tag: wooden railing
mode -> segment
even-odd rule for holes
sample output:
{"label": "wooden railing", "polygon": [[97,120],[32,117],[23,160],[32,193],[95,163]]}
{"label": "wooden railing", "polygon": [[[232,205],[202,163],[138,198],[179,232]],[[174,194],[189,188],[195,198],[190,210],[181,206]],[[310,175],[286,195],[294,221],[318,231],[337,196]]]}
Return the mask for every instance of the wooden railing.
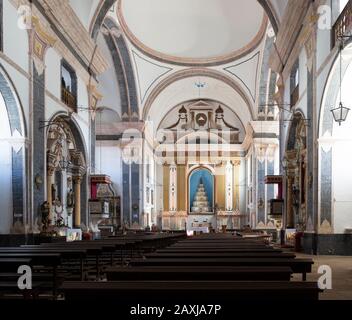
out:
{"label": "wooden railing", "polygon": [[[332,47],[333,49],[342,37],[342,40],[344,36],[351,35],[352,27],[352,0],[350,0],[347,4],[335,23],[332,30]],[[347,37],[346,40],[348,40]]]}
{"label": "wooden railing", "polygon": [[70,91],[63,87],[62,86],[61,94],[61,98],[64,103],[74,111],[77,112],[77,103],[76,98]]}

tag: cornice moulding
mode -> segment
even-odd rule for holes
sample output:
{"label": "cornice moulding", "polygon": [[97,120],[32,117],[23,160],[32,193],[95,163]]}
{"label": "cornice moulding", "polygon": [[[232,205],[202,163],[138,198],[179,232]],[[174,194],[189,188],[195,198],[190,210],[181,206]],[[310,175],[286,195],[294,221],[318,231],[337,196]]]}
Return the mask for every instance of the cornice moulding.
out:
{"label": "cornice moulding", "polygon": [[[59,1],[55,0],[37,0],[38,3],[44,8],[47,20],[48,19],[52,21],[48,21],[54,25],[62,34],[70,44],[74,47],[76,52],[89,67],[90,64],[94,74],[101,74],[106,71],[109,66],[104,56],[100,50],[95,48],[95,44],[87,31],[69,4],[68,0]],[[91,61],[93,56],[95,58]]]}

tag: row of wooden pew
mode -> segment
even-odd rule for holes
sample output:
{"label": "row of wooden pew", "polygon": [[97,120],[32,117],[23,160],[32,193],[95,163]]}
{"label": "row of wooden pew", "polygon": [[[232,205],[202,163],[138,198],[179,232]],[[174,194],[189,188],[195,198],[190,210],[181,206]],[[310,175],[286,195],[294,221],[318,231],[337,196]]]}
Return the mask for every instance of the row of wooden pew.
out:
{"label": "row of wooden pew", "polygon": [[[0,298],[7,299],[21,298],[32,299],[46,298],[55,299],[60,297],[59,288],[64,281],[73,280],[81,281],[90,280],[97,281],[103,279],[103,270],[106,266],[123,265],[128,264],[131,259],[141,257],[147,253],[171,244],[184,236],[183,234],[132,234],[134,233],[93,241],[82,241],[69,243],[63,242],[43,243],[39,245],[24,245],[20,247],[6,247],[0,248]],[[17,273],[18,267],[23,265],[30,266],[32,270],[32,289],[28,290],[19,290],[17,281],[20,275]]]}
{"label": "row of wooden pew", "polygon": [[[127,302],[152,300],[167,303],[174,301],[181,301],[207,303],[254,299],[263,300],[318,300],[320,291],[316,282],[306,282],[306,275],[312,271],[313,260],[309,259],[297,259],[293,253],[286,253],[279,249],[275,249],[259,239],[245,239],[228,234],[219,234],[215,235],[203,235],[186,239],[182,239],[163,248],[157,249],[153,252],[144,252],[143,257],[133,256],[126,265],[104,265],[102,272],[107,278],[102,281],[65,281],[61,287],[66,300],[88,300],[113,299]],[[302,274],[302,281],[290,281],[293,273]]]}

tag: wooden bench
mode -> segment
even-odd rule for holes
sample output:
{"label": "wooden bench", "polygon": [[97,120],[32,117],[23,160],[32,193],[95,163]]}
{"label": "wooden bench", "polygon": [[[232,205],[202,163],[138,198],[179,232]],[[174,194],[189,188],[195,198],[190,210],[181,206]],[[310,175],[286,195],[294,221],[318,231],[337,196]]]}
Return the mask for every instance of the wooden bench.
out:
{"label": "wooden bench", "polygon": [[30,259],[31,267],[38,266],[47,266],[51,267],[52,271],[52,288],[54,300],[56,296],[58,284],[57,279],[57,269],[61,261],[61,255],[58,253],[42,253],[20,252],[18,253],[14,252],[8,253],[0,253],[0,258],[6,258],[13,259],[11,258],[19,259],[23,258],[26,259]]}
{"label": "wooden bench", "polygon": [[147,254],[144,256],[148,259],[161,258],[179,258],[183,259],[190,258],[206,258],[204,259],[213,258],[271,258],[281,259],[280,258],[286,259],[290,258],[292,259],[296,257],[294,253],[270,252],[259,252],[248,251],[244,252],[216,252],[212,253],[206,252],[199,252],[187,253],[183,252],[169,253],[162,253],[158,252],[158,253]]}
{"label": "wooden bench", "polygon": [[31,266],[32,262],[32,259],[28,258],[23,258],[2,256],[1,258],[0,256],[0,272],[16,271],[17,272],[19,266],[23,265],[27,265]]}
{"label": "wooden bench", "polygon": [[200,258],[154,258],[152,259],[140,259],[131,261],[129,265],[136,266],[175,266],[179,267],[192,266],[254,266],[258,267],[263,266],[268,266],[272,267],[283,266],[290,267],[294,273],[301,273],[303,281],[306,281],[306,274],[312,272],[313,261],[310,259],[289,259],[279,258],[281,259],[273,258]]}
{"label": "wooden bench", "polygon": [[318,300],[320,290],[316,282],[270,282],[266,281],[262,282],[230,281],[201,281],[197,282],[185,281],[111,281],[107,282],[65,282],[61,288],[67,301],[78,300],[86,301],[90,300],[95,301],[101,301],[112,300],[129,303],[133,301],[145,301],[149,298],[151,302],[165,303],[178,302],[182,299],[188,303],[194,303],[198,301],[203,304],[212,303],[210,304],[219,303],[248,300],[252,301],[257,300],[263,301],[294,300]]}
{"label": "wooden bench", "polygon": [[161,249],[154,251],[157,253],[229,253],[234,252],[232,253],[241,252],[274,252],[279,253],[284,252],[280,249],[266,248],[212,248],[201,248],[197,249],[189,248],[167,248],[165,249]]}
{"label": "wooden bench", "polygon": [[0,280],[0,298],[5,299],[13,299],[14,296],[21,296],[22,298],[27,300],[32,299],[36,299],[38,296],[43,287],[47,286],[48,284],[49,283],[44,283],[40,281],[33,281],[32,284],[32,289],[27,289],[21,290],[18,286],[17,281],[4,281]]}
{"label": "wooden bench", "polygon": [[0,248],[0,253],[55,253],[60,255],[62,259],[70,259],[77,260],[79,264],[80,268],[80,274],[81,280],[83,280],[84,270],[84,261],[87,256],[87,250],[75,248],[76,249],[71,249],[64,247],[53,247],[47,248],[40,246],[21,246],[23,247],[5,248]]}
{"label": "wooden bench", "polygon": [[250,281],[289,281],[293,272],[290,267],[228,267],[205,267],[201,266],[193,267],[144,267],[141,266],[137,267],[110,267],[105,270],[108,281],[158,281],[174,280],[181,281],[218,281],[222,280],[235,281],[243,280]]}

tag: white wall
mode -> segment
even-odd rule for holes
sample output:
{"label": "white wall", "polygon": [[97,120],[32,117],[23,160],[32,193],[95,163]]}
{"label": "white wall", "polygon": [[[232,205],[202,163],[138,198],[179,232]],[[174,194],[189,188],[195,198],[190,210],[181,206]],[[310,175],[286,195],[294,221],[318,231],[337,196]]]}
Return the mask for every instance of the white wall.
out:
{"label": "white wall", "polygon": [[45,80],[46,90],[47,90],[57,98],[61,100],[61,58],[59,54],[52,48],[49,48],[46,53],[45,60],[46,69],[45,70]]}
{"label": "white wall", "polygon": [[28,67],[29,60],[28,59],[29,46],[28,41],[28,31],[20,29],[18,25],[19,16],[15,7],[11,4],[9,0],[5,0],[3,3],[3,24],[4,28],[3,33],[3,42],[4,48],[3,52],[9,57],[25,71],[28,72],[29,68]]}
{"label": "white wall", "polygon": [[69,2],[72,8],[76,14],[79,18],[81,22],[88,31],[89,27],[91,16],[91,11],[95,9],[95,5],[93,5],[97,2],[94,0],[69,0]]}
{"label": "white wall", "polygon": [[101,174],[106,174],[110,176],[112,181],[114,185],[114,188],[118,195],[122,195],[122,163],[121,156],[122,156],[120,147],[118,142],[97,141],[96,146],[96,173]]}
{"label": "white wall", "polygon": [[[344,233],[346,228],[352,228],[352,170],[350,170],[352,155],[352,114],[349,114],[346,121],[340,126],[336,123],[334,124],[333,135],[333,160],[332,158],[333,170],[332,174],[333,182],[333,210],[334,232],[337,233]],[[352,93],[351,89],[352,85],[352,63],[351,63],[343,80],[342,93],[342,101],[347,106],[351,106],[350,104],[352,100]],[[338,97],[336,104],[340,101],[340,97]]]}
{"label": "white wall", "polygon": [[[325,60],[328,56],[330,52],[331,40],[331,30],[327,28],[317,28],[317,51],[316,49],[317,57],[317,70],[321,67]],[[330,0],[325,2],[325,5],[328,5],[330,8]]]}

